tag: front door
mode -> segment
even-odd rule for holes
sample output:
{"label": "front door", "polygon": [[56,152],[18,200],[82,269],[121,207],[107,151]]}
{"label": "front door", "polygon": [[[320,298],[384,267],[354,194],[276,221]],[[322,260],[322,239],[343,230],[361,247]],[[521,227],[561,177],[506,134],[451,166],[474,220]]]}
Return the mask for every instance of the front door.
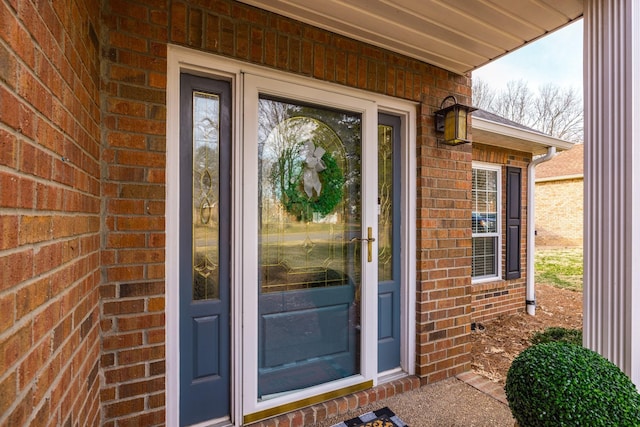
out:
{"label": "front door", "polygon": [[[244,335],[245,363],[245,391],[255,399],[245,407],[246,420],[254,419],[269,411],[277,414],[278,408],[290,409],[289,401],[301,401],[310,396],[356,387],[370,387],[376,375],[377,344],[377,301],[377,157],[376,106],[373,102],[257,76],[245,75],[244,100],[244,218],[245,248],[243,263],[245,327]],[[255,246],[249,238],[256,236]]]}
{"label": "front door", "polygon": [[358,374],[360,357],[360,305],[361,259],[360,255],[361,213],[360,199],[361,185],[361,114],[342,111],[261,95],[258,103],[259,259],[258,398],[263,399]]}
{"label": "front door", "polygon": [[179,251],[180,291],[180,425],[190,425],[207,420],[228,418],[230,413],[230,175],[231,146],[230,87],[228,82],[208,79],[186,74],[181,74],[180,123],[180,229]]}

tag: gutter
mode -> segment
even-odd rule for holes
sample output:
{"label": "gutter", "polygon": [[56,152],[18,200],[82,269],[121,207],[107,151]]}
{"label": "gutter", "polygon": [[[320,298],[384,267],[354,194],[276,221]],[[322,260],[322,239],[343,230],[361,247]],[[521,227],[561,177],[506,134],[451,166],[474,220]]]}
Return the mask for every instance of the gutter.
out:
{"label": "gutter", "polygon": [[535,166],[552,159],[556,154],[556,147],[547,147],[547,154],[534,160],[529,164],[527,169],[528,175],[528,196],[527,204],[528,208],[527,233],[527,266],[526,289],[526,310],[528,315],[535,316],[535,309],[536,305],[535,296],[535,270],[534,266],[535,258],[535,191]]}

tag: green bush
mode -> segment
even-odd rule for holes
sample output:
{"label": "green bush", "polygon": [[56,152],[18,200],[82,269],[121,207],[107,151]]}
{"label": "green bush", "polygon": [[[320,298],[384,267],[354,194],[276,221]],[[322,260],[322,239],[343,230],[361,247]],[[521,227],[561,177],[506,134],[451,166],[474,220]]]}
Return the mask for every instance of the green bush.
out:
{"label": "green bush", "polygon": [[541,332],[540,331],[535,333],[530,340],[532,345],[551,342],[565,342],[581,346],[582,344],[582,331],[579,329],[571,329],[560,327],[550,327]]}
{"label": "green bush", "polygon": [[532,346],[521,353],[513,362],[507,374],[505,390],[511,412],[521,427],[551,426],[555,427],[570,426],[640,426],[640,395],[631,381],[619,368],[598,354],[586,348],[562,342],[552,342]]}

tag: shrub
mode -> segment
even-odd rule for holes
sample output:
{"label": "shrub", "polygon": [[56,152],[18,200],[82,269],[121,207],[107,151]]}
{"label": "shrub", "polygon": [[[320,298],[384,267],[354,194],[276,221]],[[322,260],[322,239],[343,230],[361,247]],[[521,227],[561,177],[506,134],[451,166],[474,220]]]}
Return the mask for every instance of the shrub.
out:
{"label": "shrub", "polygon": [[521,353],[513,362],[507,374],[505,390],[510,409],[518,423],[522,427],[553,426],[640,426],[640,395],[631,381],[619,368],[598,354],[586,348],[562,342],[552,342],[532,346]]}
{"label": "shrub", "polygon": [[530,340],[532,345],[551,342],[565,342],[581,346],[582,344],[582,330],[578,329],[571,329],[559,327],[549,327],[543,331],[535,333]]}

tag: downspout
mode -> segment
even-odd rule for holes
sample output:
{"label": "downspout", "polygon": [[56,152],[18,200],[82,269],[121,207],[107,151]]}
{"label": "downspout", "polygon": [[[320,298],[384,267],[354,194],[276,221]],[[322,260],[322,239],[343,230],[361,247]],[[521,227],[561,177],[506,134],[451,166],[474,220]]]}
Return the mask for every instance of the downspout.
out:
{"label": "downspout", "polygon": [[546,155],[534,159],[528,166],[528,196],[527,204],[528,208],[527,223],[527,267],[526,290],[526,310],[528,315],[535,316],[535,309],[536,305],[535,296],[535,270],[534,266],[535,258],[535,176],[535,167],[539,164],[547,161],[553,158],[556,154],[556,147],[548,147]]}

